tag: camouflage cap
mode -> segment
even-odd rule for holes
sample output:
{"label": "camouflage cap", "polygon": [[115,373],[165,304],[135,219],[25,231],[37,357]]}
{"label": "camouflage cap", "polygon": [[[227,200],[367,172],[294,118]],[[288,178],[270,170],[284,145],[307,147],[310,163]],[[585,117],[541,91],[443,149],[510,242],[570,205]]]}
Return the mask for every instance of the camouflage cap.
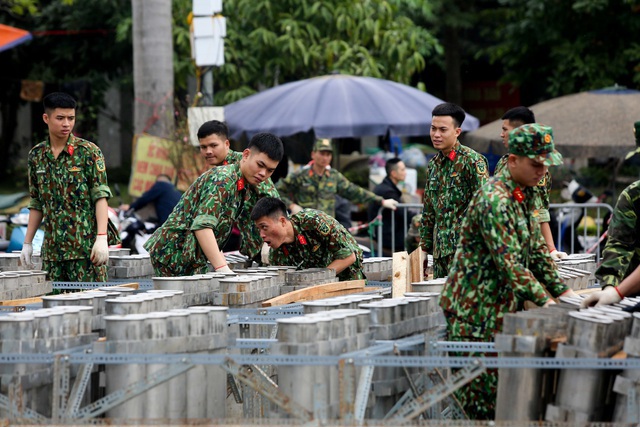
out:
{"label": "camouflage cap", "polygon": [[513,130],[509,134],[509,138],[508,145],[510,154],[529,157],[547,166],[552,166],[562,164],[562,155],[555,149],[553,139],[553,131],[551,127],[536,123],[523,125]]}
{"label": "camouflage cap", "polygon": [[333,147],[330,140],[328,139],[319,139],[314,143],[313,150],[314,151],[328,151],[333,152]]}
{"label": "camouflage cap", "polygon": [[628,159],[634,156],[635,154],[640,153],[640,121],[638,121],[634,123],[634,128],[633,128],[635,139],[635,143],[637,147],[636,149],[628,153],[625,157],[625,159]]}

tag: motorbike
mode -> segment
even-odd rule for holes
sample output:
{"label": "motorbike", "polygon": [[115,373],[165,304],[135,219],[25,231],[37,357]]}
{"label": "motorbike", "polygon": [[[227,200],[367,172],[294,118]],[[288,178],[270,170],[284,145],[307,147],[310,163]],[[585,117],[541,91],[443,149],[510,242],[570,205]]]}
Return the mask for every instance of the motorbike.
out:
{"label": "motorbike", "polygon": [[122,243],[121,242],[121,247],[130,249],[131,254],[148,254],[143,245],[150,237],[153,232],[158,228],[158,223],[147,221],[143,221],[142,218],[131,209],[127,211],[120,210],[118,213],[119,230]]}
{"label": "motorbike", "polygon": [[[580,233],[577,231],[586,211],[581,207],[568,206],[550,210],[550,226],[556,246],[559,250],[570,253],[580,253],[585,250],[585,246],[580,237]],[[574,179],[565,183],[564,187],[561,191],[561,197],[565,200],[567,204],[602,203],[611,193],[607,190],[601,195],[597,197],[589,190]],[[603,223],[606,227],[607,218],[605,217]]]}

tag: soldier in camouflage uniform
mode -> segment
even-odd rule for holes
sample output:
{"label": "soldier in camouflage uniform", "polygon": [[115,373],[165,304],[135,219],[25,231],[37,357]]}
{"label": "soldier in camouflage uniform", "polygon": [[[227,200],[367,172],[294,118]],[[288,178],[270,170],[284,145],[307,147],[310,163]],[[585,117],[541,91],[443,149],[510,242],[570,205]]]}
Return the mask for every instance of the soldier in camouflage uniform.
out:
{"label": "soldier in camouflage uniform", "polygon": [[266,185],[267,178],[271,176],[283,155],[283,146],[281,140],[272,134],[259,133],[252,138],[239,164],[213,168],[201,175],[187,190],[167,220],[151,237],[144,245],[150,255],[156,276],[177,276],[190,275],[207,271],[207,260],[219,272],[231,271],[227,265],[223,254],[219,249],[229,236],[234,223],[238,224],[242,232],[252,224],[249,217],[252,209],[259,198],[269,196],[277,196],[275,189]]}
{"label": "soldier in camouflage uniform", "polygon": [[312,162],[278,182],[277,188],[283,201],[292,213],[296,213],[305,208],[320,210],[335,218],[335,195],[337,194],[355,203],[376,203],[386,208],[396,210],[397,201],[390,199],[385,199],[352,183],[339,172],[330,167],[333,149],[331,142],[327,139],[322,139],[315,142],[312,153]]}
{"label": "soldier in camouflage uniform", "polygon": [[[624,189],[620,195],[613,212],[607,233],[608,239],[602,254],[602,261],[595,274],[602,288],[601,292],[595,292],[582,302],[583,306],[610,304],[620,301],[624,295],[632,295],[639,291],[633,282],[625,280],[626,284],[631,286],[619,289],[621,282],[632,274],[640,265],[640,233],[637,229],[640,225],[640,181],[636,181]],[[634,124],[634,131],[637,149],[629,153],[626,157],[628,159],[640,152],[640,121]]]}
{"label": "soldier in camouflage uniform", "polygon": [[[211,120],[202,124],[198,130],[197,135],[199,142],[200,151],[209,167],[225,166],[239,163],[242,158],[242,153],[230,149],[230,143],[228,137],[228,128],[225,123],[217,120]],[[243,254],[253,259],[260,254],[262,246],[262,241],[256,228],[248,218],[242,218],[251,226],[243,227],[244,232],[240,232],[239,226],[235,225],[232,230],[232,234],[224,250],[234,250],[238,249]],[[265,183],[260,186],[263,188],[271,187],[266,194],[278,194],[270,177]]]}
{"label": "soldier in camouflage uniform", "polygon": [[[448,339],[452,341],[470,341],[491,342],[501,330],[504,315],[522,309],[525,299],[542,306],[547,305],[550,300],[546,293],[545,288],[554,296],[575,295],[563,282],[541,236],[537,220],[533,215],[535,204],[533,189],[550,165],[560,164],[563,157],[554,149],[552,128],[537,124],[528,124],[515,129],[509,136],[509,155],[507,167],[493,177],[472,198],[460,231],[460,239],[450,273],[441,294],[440,303],[446,317]],[[457,396],[471,419],[494,419],[497,370],[491,370],[460,390]]]}
{"label": "soldier in camouflage uniform", "polygon": [[31,266],[32,240],[43,219],[45,236],[41,252],[44,270],[48,271],[48,278],[53,281],[72,281],[103,282],[107,280],[107,263],[109,255],[107,242],[108,206],[107,199],[112,196],[107,183],[107,174],[103,155],[96,145],[83,139],[75,137],[72,133],[75,122],[76,101],[66,93],[51,93],[43,99],[44,110],[43,119],[49,130],[49,138],[32,148],[28,158],[29,188],[31,199],[29,220],[21,255],[22,266]]}
{"label": "soldier in camouflage uniform", "polygon": [[485,157],[460,143],[457,139],[461,132],[461,126],[466,116],[463,108],[451,103],[444,103],[434,107],[430,134],[433,146],[440,151],[427,165],[423,205],[422,224],[420,228],[421,244],[424,251],[433,255],[434,278],[446,277],[458,242],[459,228],[474,192],[484,184],[488,177],[488,165]]}
{"label": "soldier in camouflage uniform", "polygon": [[272,265],[286,265],[295,266],[302,269],[311,268],[333,268],[338,275],[339,280],[355,280],[364,278],[362,271],[362,252],[354,238],[337,220],[322,212],[310,209],[303,210],[288,217],[286,206],[280,199],[266,197],[258,201],[251,214],[251,218],[256,224],[264,241],[271,247],[270,260]]}
{"label": "soldier in camouflage uniform", "polygon": [[[559,260],[567,257],[566,252],[557,251],[554,244],[553,237],[549,223],[550,219],[549,208],[549,195],[552,185],[551,176],[548,171],[533,189],[536,201],[535,204],[534,216],[537,218],[541,228],[541,232],[547,244],[548,249],[553,259]],[[528,107],[520,106],[508,110],[501,118],[503,121],[500,135],[506,148],[508,149],[508,139],[510,131],[524,124],[535,123],[535,115]],[[495,169],[496,174],[505,168],[507,164],[508,154],[500,159]]]}

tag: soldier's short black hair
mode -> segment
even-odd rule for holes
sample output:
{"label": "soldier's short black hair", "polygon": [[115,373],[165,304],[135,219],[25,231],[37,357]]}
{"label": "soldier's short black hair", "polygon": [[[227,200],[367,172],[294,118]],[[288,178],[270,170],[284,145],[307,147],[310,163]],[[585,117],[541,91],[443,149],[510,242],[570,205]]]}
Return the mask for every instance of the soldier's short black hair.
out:
{"label": "soldier's short black hair", "polygon": [[398,165],[398,164],[403,161],[401,159],[396,157],[388,160],[387,161],[385,165],[385,168],[387,176],[390,176],[391,172],[397,169]]}
{"label": "soldier's short black hair", "polygon": [[453,119],[457,127],[460,127],[466,118],[466,114],[464,110],[459,105],[452,103],[446,102],[436,106],[432,112],[432,116],[451,116]]}
{"label": "soldier's short black hair", "polygon": [[206,122],[202,124],[198,130],[197,135],[197,139],[202,139],[214,134],[219,136],[224,140],[228,139],[228,133],[229,133],[227,125],[223,122],[216,120],[212,120]]}
{"label": "soldier's short black hair", "polygon": [[532,110],[524,106],[519,106],[511,109],[504,113],[504,115],[500,118],[503,120],[509,120],[510,123],[516,127],[527,124],[535,123],[535,116]]}
{"label": "soldier's short black hair", "polygon": [[251,221],[256,221],[261,218],[266,216],[269,217],[277,218],[281,216],[288,217],[287,213],[287,209],[285,203],[281,200],[277,198],[271,197],[263,197],[256,203],[250,215]]}
{"label": "soldier's short black hair", "polygon": [[270,133],[264,132],[253,135],[247,148],[251,149],[255,148],[259,151],[265,153],[271,159],[279,162],[283,159],[284,151],[283,144],[280,138]]}
{"label": "soldier's short black hair", "polygon": [[45,113],[49,114],[52,111],[57,108],[68,109],[72,109],[76,110],[77,106],[76,100],[70,95],[66,93],[60,92],[54,92],[47,95],[43,98],[43,105]]}

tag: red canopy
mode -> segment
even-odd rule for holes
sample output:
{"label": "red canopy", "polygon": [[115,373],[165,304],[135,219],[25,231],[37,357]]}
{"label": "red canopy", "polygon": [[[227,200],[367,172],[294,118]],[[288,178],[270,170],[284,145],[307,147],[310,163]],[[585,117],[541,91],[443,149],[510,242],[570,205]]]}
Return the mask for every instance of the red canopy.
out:
{"label": "red canopy", "polygon": [[18,45],[31,39],[32,38],[31,34],[27,31],[12,27],[0,24],[0,52],[14,47]]}

